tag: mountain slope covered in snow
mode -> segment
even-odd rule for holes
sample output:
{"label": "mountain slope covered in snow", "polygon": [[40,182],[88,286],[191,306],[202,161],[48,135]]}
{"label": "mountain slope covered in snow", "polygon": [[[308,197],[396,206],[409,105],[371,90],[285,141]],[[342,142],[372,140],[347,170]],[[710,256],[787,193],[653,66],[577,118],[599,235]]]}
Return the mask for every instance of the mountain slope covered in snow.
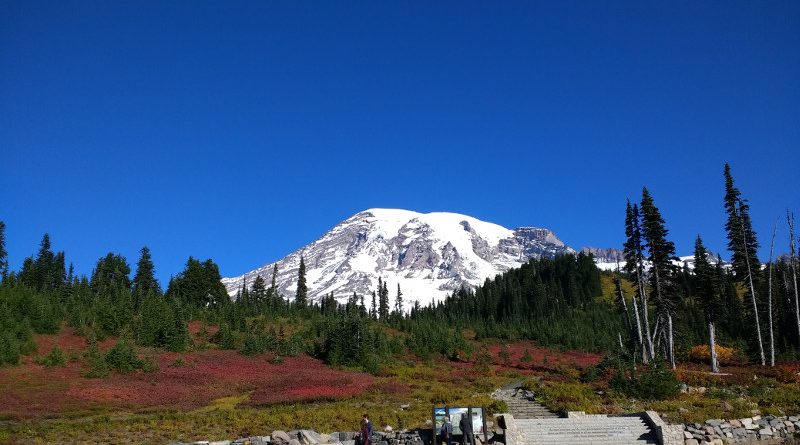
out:
{"label": "mountain slope covered in snow", "polygon": [[405,302],[419,301],[423,305],[433,300],[439,300],[463,285],[476,286],[486,279],[523,264],[532,258],[548,257],[575,252],[546,228],[523,227],[512,230],[468,216],[454,213],[438,212],[424,214],[406,210],[392,209],[371,209],[356,214],[334,227],[319,239],[276,262],[267,264],[244,275],[221,280],[233,297],[246,281],[249,287],[258,274],[269,284],[274,268],[277,263],[276,288],[286,297],[293,297],[296,290],[300,257],[304,257],[309,297],[312,301],[332,292],[342,302],[355,292],[369,301],[372,290],[376,290],[379,276],[389,283],[390,296],[393,300],[399,283]]}

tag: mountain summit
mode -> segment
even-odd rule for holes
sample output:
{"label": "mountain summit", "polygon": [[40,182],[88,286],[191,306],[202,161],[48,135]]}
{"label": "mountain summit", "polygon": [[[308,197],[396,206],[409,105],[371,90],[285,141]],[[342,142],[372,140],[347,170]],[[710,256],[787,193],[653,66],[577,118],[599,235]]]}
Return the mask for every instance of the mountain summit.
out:
{"label": "mountain summit", "polygon": [[512,230],[468,216],[454,213],[438,212],[424,214],[401,209],[369,209],[356,214],[334,227],[319,239],[274,263],[270,263],[238,277],[223,278],[222,282],[233,297],[246,281],[249,287],[258,275],[270,283],[275,263],[278,271],[276,282],[279,292],[288,297],[293,296],[296,290],[300,257],[304,257],[309,299],[314,301],[331,292],[342,302],[355,293],[368,297],[377,287],[379,277],[388,282],[390,294],[393,300],[399,283],[405,301],[424,305],[433,300],[440,300],[463,285],[475,286],[496,275],[523,264],[532,258],[548,257],[575,252],[547,228],[523,227]]}

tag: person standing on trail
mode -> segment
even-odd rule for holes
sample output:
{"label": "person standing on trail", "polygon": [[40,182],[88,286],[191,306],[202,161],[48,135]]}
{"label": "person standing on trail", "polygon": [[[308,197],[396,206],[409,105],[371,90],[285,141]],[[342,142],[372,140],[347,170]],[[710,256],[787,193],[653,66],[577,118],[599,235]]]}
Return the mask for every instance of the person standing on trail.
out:
{"label": "person standing on trail", "polygon": [[365,413],[362,418],[360,425],[361,445],[370,445],[371,440],[372,426],[371,422],[370,422],[367,414]]}
{"label": "person standing on trail", "polygon": [[475,445],[472,424],[472,420],[469,412],[462,415],[459,423],[459,427],[462,433],[462,445]]}
{"label": "person standing on trail", "polygon": [[440,430],[443,442],[447,445],[452,445],[452,441],[453,427],[449,416],[444,416],[444,422]]}

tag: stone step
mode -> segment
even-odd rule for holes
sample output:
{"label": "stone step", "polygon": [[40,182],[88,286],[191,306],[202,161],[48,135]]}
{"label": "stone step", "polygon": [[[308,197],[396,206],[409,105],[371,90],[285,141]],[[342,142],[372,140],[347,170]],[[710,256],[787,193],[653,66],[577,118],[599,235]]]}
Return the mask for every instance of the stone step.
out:
{"label": "stone step", "polygon": [[570,445],[574,444],[609,445],[656,444],[656,438],[650,427],[640,416],[590,416],[588,417],[579,417],[552,419],[520,419],[516,421],[518,427],[525,438],[525,445]]}

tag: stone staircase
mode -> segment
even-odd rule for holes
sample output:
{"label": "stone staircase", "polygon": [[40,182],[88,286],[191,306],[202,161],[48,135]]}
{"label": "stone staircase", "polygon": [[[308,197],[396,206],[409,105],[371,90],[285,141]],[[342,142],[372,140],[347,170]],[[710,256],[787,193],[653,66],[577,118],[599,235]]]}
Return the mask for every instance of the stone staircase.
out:
{"label": "stone staircase", "polygon": [[507,403],[509,414],[513,416],[515,427],[513,445],[626,445],[655,444],[659,443],[655,433],[641,415],[612,416],[598,415],[588,415],[581,413],[571,413],[566,417],[560,417],[536,401],[533,394],[521,390],[513,384],[495,391],[492,396]]}
{"label": "stone staircase", "polygon": [[549,445],[553,444],[566,445],[617,445],[658,444],[657,440],[649,425],[639,416],[584,416],[578,417],[542,419],[516,419],[516,424],[523,434],[526,440],[526,445]]}
{"label": "stone staircase", "polygon": [[495,392],[493,395],[494,399],[505,401],[508,407],[509,413],[513,415],[515,419],[537,419],[558,418],[559,416],[538,402],[532,397],[527,397],[523,391],[517,388],[512,387],[510,388],[506,387]]}

